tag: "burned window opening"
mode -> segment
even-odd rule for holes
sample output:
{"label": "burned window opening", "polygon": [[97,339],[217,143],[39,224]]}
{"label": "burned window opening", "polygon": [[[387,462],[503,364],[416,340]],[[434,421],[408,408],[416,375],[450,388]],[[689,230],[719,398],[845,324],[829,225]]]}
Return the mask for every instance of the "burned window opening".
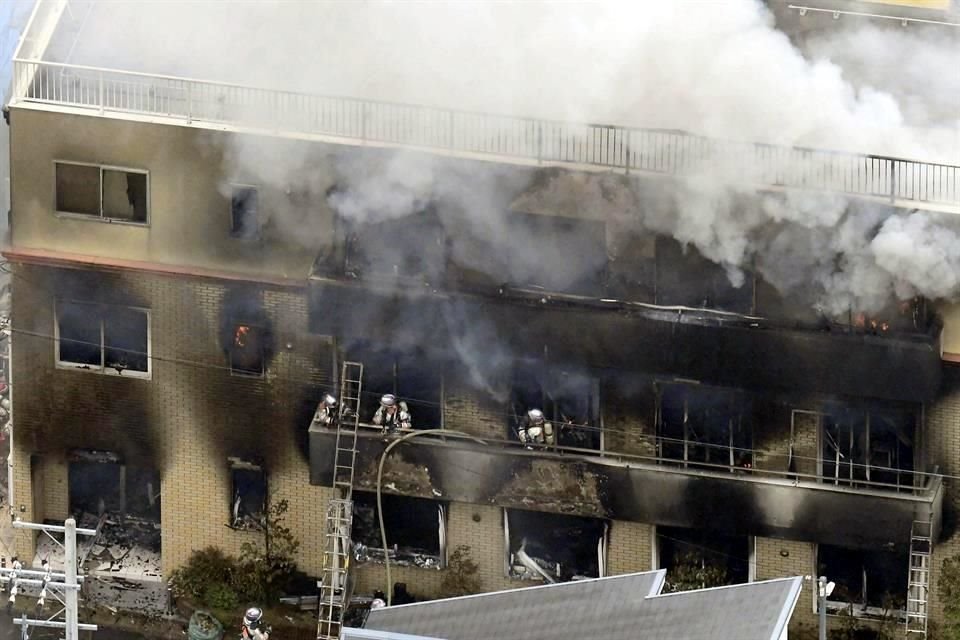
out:
{"label": "burned window opening", "polygon": [[232,340],[228,351],[231,374],[249,376],[262,376],[265,372],[265,366],[266,354],[265,350],[264,327],[243,321],[233,323]]}
{"label": "burned window opening", "polygon": [[59,365],[121,375],[150,375],[149,345],[149,312],[144,309],[70,301],[56,301],[57,359]]}
{"label": "burned window opening", "polygon": [[530,288],[551,292],[604,298],[608,261],[605,223],[601,221],[546,215],[511,213],[507,219],[508,234],[496,240],[501,244],[491,249],[490,256],[503,256],[503,273],[499,280],[519,288]]}
{"label": "burned window opening", "polygon": [[866,550],[851,549],[820,544],[817,551],[818,575],[825,575],[837,585],[827,604],[827,611],[836,613],[845,612],[858,616],[882,616],[903,610],[907,593],[909,557],[908,551]]}
{"label": "burned window opening", "polygon": [[671,238],[659,236],[656,242],[656,304],[668,306],[676,305],[697,308],[716,309],[739,313],[752,313],[754,308],[754,275],[750,272],[744,273],[744,283],[738,287],[733,285],[725,269],[704,257],[695,247],[682,244]]}
{"label": "burned window opening", "polygon": [[241,185],[231,185],[230,212],[230,232],[232,236],[243,239],[252,239],[259,238],[261,229],[259,215],[259,193],[256,187]]}
{"label": "burned window opening", "polygon": [[599,378],[587,374],[551,369],[548,365],[541,363],[518,366],[514,371],[511,393],[511,414],[508,418],[509,423],[508,432],[512,439],[519,439],[518,431],[527,412],[533,409],[540,409],[552,426],[556,446],[600,450],[602,446],[602,427],[600,419]]}
{"label": "burned window opening", "polygon": [[416,211],[407,215],[374,221],[356,222],[338,216],[337,225],[342,228],[345,242],[344,263],[344,273],[354,277],[370,277],[383,276],[416,279],[437,285],[441,283],[445,275],[448,249],[446,234],[435,208],[415,203]]}
{"label": "burned window opening", "polygon": [[443,390],[442,373],[443,367],[424,354],[413,352],[400,353],[387,349],[379,349],[370,345],[357,345],[346,356],[346,360],[364,363],[363,393],[361,398],[360,421],[366,424],[371,424],[384,394],[394,395],[398,401],[406,403],[414,429],[443,428],[443,413],[442,398]]}
{"label": "burned window opening", "polygon": [[701,463],[705,465],[728,467],[732,470],[753,468],[753,457],[749,398],[741,391],[693,384],[675,383],[657,383],[656,419],[659,455],[660,459],[682,461],[685,465]]}
{"label": "burned window opening", "polygon": [[228,458],[231,475],[231,489],[230,528],[244,530],[263,530],[266,510],[267,494],[267,479],[266,474],[262,467],[258,464],[237,458]]}
{"label": "burned window opening", "polygon": [[667,570],[666,589],[670,592],[693,590],[748,582],[750,578],[750,562],[751,552],[749,536],[726,536],[712,531],[658,526],[656,530],[658,567]]}
{"label": "burned window opening", "polygon": [[828,405],[821,416],[821,474],[826,482],[855,485],[859,481],[873,482],[908,487],[914,484],[914,439],[916,428],[916,417],[912,411],[905,409],[877,408],[863,409],[837,405]]}
{"label": "burned window opening", "polygon": [[82,215],[110,221],[144,223],[148,221],[148,174],[144,171],[132,170],[79,163],[55,162],[56,210],[61,213]]}
{"label": "burned window opening", "polygon": [[68,495],[70,512],[80,521],[85,513],[97,517],[107,514],[117,516],[122,520],[133,519],[156,523],[160,523],[160,480],[158,471],[124,464],[117,455],[109,452],[77,451],[71,454],[68,467]]}
{"label": "burned window opening", "polygon": [[608,543],[609,523],[605,520],[567,515],[511,509],[503,509],[507,577],[551,583],[602,577],[606,574],[606,558]]}
{"label": "burned window opening", "polygon": [[[391,562],[399,565],[438,569],[446,565],[446,521],[449,503],[411,497],[388,494],[382,494],[384,525]],[[354,492],[353,497],[353,537],[355,558],[361,562],[383,562],[384,554],[377,512],[376,493]]]}

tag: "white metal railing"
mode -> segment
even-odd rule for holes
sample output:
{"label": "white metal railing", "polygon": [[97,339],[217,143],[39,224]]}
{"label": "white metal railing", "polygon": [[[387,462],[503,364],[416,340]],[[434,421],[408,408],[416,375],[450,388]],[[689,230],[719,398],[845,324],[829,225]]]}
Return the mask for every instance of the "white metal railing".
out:
{"label": "white metal railing", "polygon": [[887,199],[891,202],[924,203],[960,208],[960,167],[888,157],[719,140],[681,132],[543,120],[350,98],[323,96],[99,68],[15,59],[13,102],[42,103],[88,109],[99,114],[120,113],[160,116],[183,121],[231,125],[265,131],[304,134],[462,154],[495,156],[525,163],[568,164],[686,176],[709,173],[734,184],[819,190]]}

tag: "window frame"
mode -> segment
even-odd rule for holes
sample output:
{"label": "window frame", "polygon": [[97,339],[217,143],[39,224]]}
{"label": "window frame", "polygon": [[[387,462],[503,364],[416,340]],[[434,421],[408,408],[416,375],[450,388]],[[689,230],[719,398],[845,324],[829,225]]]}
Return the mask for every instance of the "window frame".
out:
{"label": "window frame", "polygon": [[233,342],[227,350],[227,364],[231,376],[244,378],[261,379],[266,378],[268,366],[267,349],[265,342],[266,338],[267,330],[265,323],[241,319],[233,319],[230,324],[232,331],[234,337],[240,326],[244,326],[259,333],[258,338],[260,354],[260,372],[246,371],[234,367],[234,357],[233,352],[235,345]]}
{"label": "window frame", "polygon": [[[259,185],[250,184],[235,182],[226,183],[230,189],[227,205],[229,232],[230,237],[238,240],[257,241],[261,239],[263,226],[260,216],[261,193],[261,189]],[[255,194],[256,198],[255,217],[255,232],[249,233],[245,233],[234,228],[233,203],[236,190],[252,190]]]}
{"label": "window frame", "polygon": [[[56,369],[88,372],[103,375],[148,379],[152,379],[152,321],[150,309],[134,306],[94,302],[67,298],[59,298],[54,300],[53,318],[54,330],[54,355]],[[117,308],[135,311],[143,313],[146,319],[146,371],[141,371],[130,369],[119,371],[105,365],[105,355],[106,349],[103,309]],[[60,356],[61,350],[59,318],[61,306],[65,304],[85,305],[97,308],[100,331],[100,364],[97,366],[61,360]]]}
{"label": "window frame", "polygon": [[[53,159],[53,186],[53,209],[55,216],[63,218],[93,220],[110,224],[128,225],[148,228],[151,224],[151,178],[149,170],[139,168],[80,161]],[[131,220],[112,217],[104,215],[104,196],[103,187],[104,183],[103,174],[104,170],[113,171],[119,171],[144,175],[146,183],[146,196],[145,201],[146,213],[144,221]],[[61,211],[58,207],[57,172],[57,165],[68,165],[98,168],[99,174],[98,192],[99,214],[95,215],[68,211]]]}
{"label": "window frame", "polygon": [[[509,515],[511,511],[528,511],[530,510],[506,507],[500,507],[501,523],[501,528],[503,536],[503,550],[502,550],[504,578],[511,581],[530,582],[543,585],[552,584],[562,584],[562,582],[549,583],[541,577],[530,577],[518,576],[512,573]],[[549,513],[553,515],[600,521],[603,525],[603,532],[597,543],[598,561],[598,574],[597,579],[611,576],[610,568],[610,540],[614,522],[613,520],[591,516],[583,516],[571,514],[558,514]]]}

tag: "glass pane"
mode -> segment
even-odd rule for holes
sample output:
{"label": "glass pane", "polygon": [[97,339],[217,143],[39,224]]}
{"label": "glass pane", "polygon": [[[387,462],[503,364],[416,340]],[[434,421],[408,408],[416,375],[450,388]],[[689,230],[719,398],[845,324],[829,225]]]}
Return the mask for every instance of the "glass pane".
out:
{"label": "glass pane", "polygon": [[67,302],[62,302],[57,305],[59,361],[93,366],[99,368],[101,364],[101,350],[100,317],[96,305]]}
{"label": "glass pane", "polygon": [[139,310],[117,307],[111,307],[104,313],[105,365],[118,371],[129,370],[143,372],[148,371],[147,345],[148,341],[148,328],[147,313]]}
{"label": "glass pane", "polygon": [[127,172],[116,170],[103,170],[103,203],[104,217],[135,222],[146,222],[147,216],[147,174],[132,172]]}
{"label": "glass pane", "polygon": [[57,163],[55,168],[56,178],[56,211],[75,213],[96,216],[100,215],[99,201],[100,193],[100,171],[98,167],[91,166]]}

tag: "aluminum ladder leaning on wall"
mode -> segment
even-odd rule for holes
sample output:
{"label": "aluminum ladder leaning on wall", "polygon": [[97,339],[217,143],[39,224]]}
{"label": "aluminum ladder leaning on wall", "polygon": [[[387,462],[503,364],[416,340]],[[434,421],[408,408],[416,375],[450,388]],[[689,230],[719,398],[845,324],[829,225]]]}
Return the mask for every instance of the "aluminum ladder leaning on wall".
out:
{"label": "aluminum ladder leaning on wall", "polygon": [[932,549],[932,521],[917,520],[912,523],[909,562],[908,585],[906,608],[906,634],[911,637],[926,638],[928,625],[928,600],[930,568]]}
{"label": "aluminum ladder leaning on wall", "polygon": [[342,617],[349,603],[350,586],[348,582],[352,544],[352,492],[356,455],[357,434],[359,426],[363,370],[362,363],[343,361],[341,372],[335,446],[332,485],[336,494],[328,503],[325,522],[322,578],[320,588],[319,613],[317,639],[322,640],[335,640],[339,637]]}

